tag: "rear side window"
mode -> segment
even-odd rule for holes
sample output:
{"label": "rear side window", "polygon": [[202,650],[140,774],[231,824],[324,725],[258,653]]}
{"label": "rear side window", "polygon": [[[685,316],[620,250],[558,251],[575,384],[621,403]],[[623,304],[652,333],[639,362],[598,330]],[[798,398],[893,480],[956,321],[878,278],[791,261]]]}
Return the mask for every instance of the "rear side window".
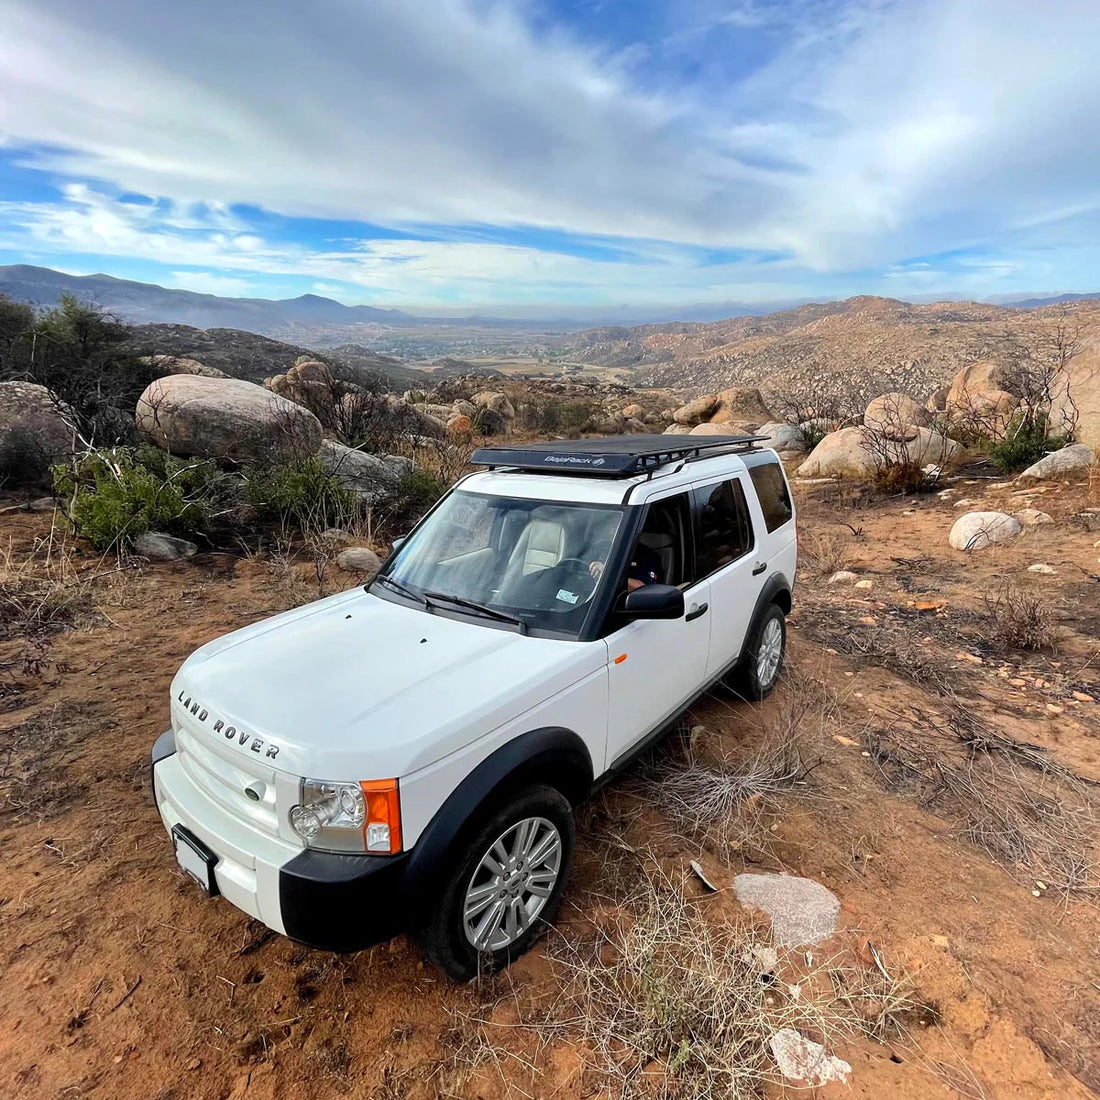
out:
{"label": "rear side window", "polygon": [[791,520],[793,515],[793,510],[787,482],[778,463],[768,462],[752,466],[749,473],[760,503],[768,532],[771,533]]}
{"label": "rear side window", "polygon": [[700,579],[735,561],[753,548],[753,533],[744,492],[740,481],[735,479],[694,490],[698,512],[697,551],[697,575]]}

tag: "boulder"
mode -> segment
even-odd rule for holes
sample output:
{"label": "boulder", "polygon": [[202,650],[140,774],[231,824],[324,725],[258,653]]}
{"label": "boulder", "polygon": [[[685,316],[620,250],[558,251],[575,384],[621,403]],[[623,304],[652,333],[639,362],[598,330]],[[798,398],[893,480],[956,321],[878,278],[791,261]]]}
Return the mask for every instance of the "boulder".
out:
{"label": "boulder", "polygon": [[287,374],[279,374],[265,379],[263,384],[265,388],[272,392],[284,397],[288,397],[290,393],[291,387],[287,379]]}
{"label": "boulder", "polygon": [[709,419],[718,406],[718,397],[714,395],[707,395],[690,401],[673,412],[672,416],[675,423],[686,425],[690,427]]}
{"label": "boulder", "polygon": [[634,418],[628,418],[624,421],[622,430],[628,434],[645,434],[647,430],[646,426],[641,420]]}
{"label": "boulder", "polygon": [[434,403],[418,403],[414,406],[419,411],[440,421],[445,424],[454,414],[453,407]]}
{"label": "boulder", "polygon": [[995,545],[1001,545],[1011,541],[1022,533],[1023,525],[1013,516],[1003,512],[994,511],[969,512],[956,520],[949,533],[949,543],[952,548],[965,551],[980,549]]}
{"label": "boulder", "polygon": [[746,433],[733,424],[718,422],[705,422],[690,428],[689,434],[701,436],[714,436],[741,435]]}
{"label": "boulder", "polygon": [[1100,341],[1073,357],[1055,383],[1050,420],[1052,434],[1065,434],[1066,428],[1072,428],[1074,439],[1100,452]]}
{"label": "boulder", "polygon": [[774,416],[766,405],[759,389],[747,387],[736,387],[724,390],[717,394],[717,405],[709,420],[718,423],[735,422],[741,424],[759,424],[774,421]]}
{"label": "boulder", "polygon": [[983,360],[965,367],[957,373],[950,386],[945,401],[945,409],[950,414],[965,414],[973,409],[975,401],[985,394],[996,392],[1012,392],[1014,386],[1011,370],[998,362],[991,360]]}
{"label": "boulder", "polygon": [[463,415],[472,418],[476,413],[478,407],[471,402],[464,399],[456,399],[453,404],[452,410],[454,414]]}
{"label": "boulder", "polygon": [[368,547],[350,547],[340,552],[335,559],[338,567],[344,571],[365,574],[373,577],[381,567],[381,561],[377,554]]}
{"label": "boulder", "polygon": [[1048,513],[1032,508],[1026,508],[1012,514],[1024,527],[1032,527],[1053,524],[1054,520]]}
{"label": "boulder", "polygon": [[645,410],[640,404],[632,403],[622,409],[622,414],[625,418],[644,421],[645,417]]}
{"label": "boulder", "polygon": [[[873,476],[880,468],[884,457],[878,447],[872,446],[867,429],[852,427],[829,433],[821,440],[798,470],[799,477],[842,477],[865,478]],[[931,464],[946,466],[959,460],[965,449],[955,441],[924,428],[911,428],[912,438],[905,441],[890,442],[886,457],[892,462],[911,462],[921,467]]]}
{"label": "boulder", "polygon": [[136,555],[154,562],[172,562],[195,556],[198,547],[190,541],[157,532],[146,532],[133,541],[133,550]]}
{"label": "boulder", "polygon": [[505,393],[494,391],[483,391],[474,395],[471,399],[474,405],[480,408],[485,408],[509,421],[515,418],[515,410]]}
{"label": "boulder", "polygon": [[767,442],[763,445],[781,452],[799,453],[807,450],[806,440],[803,431],[796,425],[778,422],[770,422],[761,426],[754,434],[767,437]]}
{"label": "boulder", "polygon": [[187,375],[172,375],[152,382],[139,398],[136,411],[136,428],[147,440],[177,455],[264,464],[318,453],[322,438],[321,424],[312,413],[293,402],[246,381]]}
{"label": "boulder", "polygon": [[473,424],[470,416],[463,414],[452,415],[446,424],[447,433],[453,436],[466,437],[470,436],[473,431]]}
{"label": "boulder", "polygon": [[342,487],[356,494],[360,501],[367,504],[381,503],[392,498],[397,492],[404,477],[413,467],[411,460],[399,456],[387,455],[376,455],[350,448],[331,440],[324,440],[317,455],[327,471],[333,475]]}
{"label": "boulder", "polygon": [[679,434],[690,434],[692,430],[691,426],[686,424],[674,423],[665,429],[663,433],[672,435]]}
{"label": "boulder", "polygon": [[1016,479],[1022,483],[1073,478],[1086,475],[1097,459],[1093,451],[1083,444],[1071,444],[1047,455],[1026,469]]}
{"label": "boulder", "polygon": [[937,389],[931,394],[925,407],[931,413],[943,412],[946,409],[948,396],[950,392],[950,386],[945,386]]}
{"label": "boulder", "polygon": [[393,395],[380,395],[369,393],[346,393],[341,399],[342,410],[341,415],[345,422],[363,430],[364,434],[376,432],[386,432],[411,438],[422,436],[439,439],[445,435],[445,423],[422,412],[413,405]]}
{"label": "boulder", "polygon": [[219,369],[207,366],[192,358],[171,356],[166,354],[158,354],[141,358],[142,362],[148,364],[153,370],[153,375],[157,378],[175,374],[186,374],[217,378],[226,378],[230,376]]}
{"label": "boulder", "polygon": [[299,357],[294,366],[287,373],[288,380],[293,384],[308,384],[331,385],[333,380],[329,367],[320,361]]}
{"label": "boulder", "polygon": [[28,458],[40,459],[44,463],[60,462],[74,450],[75,432],[69,420],[69,412],[55,402],[50,393],[45,387],[25,381],[0,382],[0,450],[19,448],[33,452]]}
{"label": "boulder", "polygon": [[864,425],[873,430],[890,432],[912,427],[927,427],[931,422],[931,413],[908,395],[900,392],[891,392],[874,398],[866,408],[863,419]]}

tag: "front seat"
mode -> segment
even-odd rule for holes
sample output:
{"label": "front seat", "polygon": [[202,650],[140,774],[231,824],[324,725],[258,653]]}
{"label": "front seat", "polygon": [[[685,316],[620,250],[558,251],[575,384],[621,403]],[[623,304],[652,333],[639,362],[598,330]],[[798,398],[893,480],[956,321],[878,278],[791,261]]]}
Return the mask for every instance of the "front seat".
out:
{"label": "front seat", "polygon": [[673,577],[675,561],[672,536],[670,534],[650,531],[643,531],[638,538],[638,542],[655,553],[659,559],[662,569],[662,582],[666,584],[676,584],[677,580]]}
{"label": "front seat", "polygon": [[554,566],[565,556],[565,533],[563,524],[552,520],[532,519],[523,530],[510,557],[507,574],[511,578],[526,576],[534,572]]}

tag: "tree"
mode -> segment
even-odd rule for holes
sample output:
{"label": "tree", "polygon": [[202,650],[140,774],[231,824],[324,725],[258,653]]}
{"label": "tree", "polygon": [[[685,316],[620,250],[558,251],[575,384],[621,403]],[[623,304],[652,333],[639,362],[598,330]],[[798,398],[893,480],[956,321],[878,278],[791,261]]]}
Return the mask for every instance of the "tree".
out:
{"label": "tree", "polygon": [[134,411],[138,397],[153,378],[153,370],[129,347],[131,329],[108,311],[65,295],[58,306],[42,316],[33,328],[27,377],[46,388],[74,414],[78,430],[87,442],[103,445],[129,441],[133,431]]}

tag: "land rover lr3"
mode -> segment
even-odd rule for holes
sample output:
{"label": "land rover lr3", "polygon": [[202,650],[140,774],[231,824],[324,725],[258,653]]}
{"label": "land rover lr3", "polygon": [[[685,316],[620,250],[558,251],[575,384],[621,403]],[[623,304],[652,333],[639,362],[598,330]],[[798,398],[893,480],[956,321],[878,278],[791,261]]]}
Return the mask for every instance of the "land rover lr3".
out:
{"label": "land rover lr3", "polygon": [[574,846],[574,807],[664,730],[695,698],[721,681],[747,699],[760,699],[774,687],[782,666],[797,556],[793,505],[781,463],[756,437],[630,436],[480,449],[473,462],[489,467],[458,482],[398,545],[372,582],[238,630],[199,648],[181,667],[171,686],[171,725],[152,750],[154,794],[180,866],[212,896],[219,894],[270,928],[312,947],[356,951],[407,930],[445,973],[458,980],[507,963],[527,949],[559,909]]}

